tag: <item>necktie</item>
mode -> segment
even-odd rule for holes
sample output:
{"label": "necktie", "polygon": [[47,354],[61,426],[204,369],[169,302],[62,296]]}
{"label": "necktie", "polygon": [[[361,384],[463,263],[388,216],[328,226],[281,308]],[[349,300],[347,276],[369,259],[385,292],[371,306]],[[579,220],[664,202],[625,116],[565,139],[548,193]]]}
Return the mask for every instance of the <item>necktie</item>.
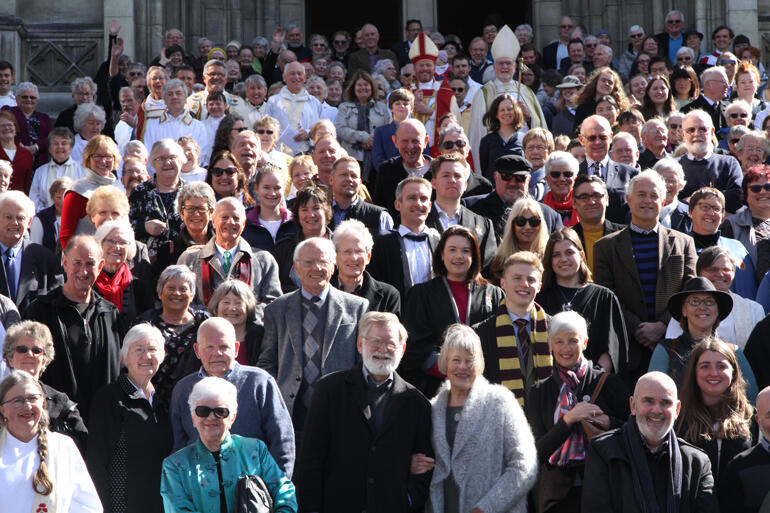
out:
{"label": "necktie", "polygon": [[320,298],[316,296],[309,301],[305,300],[302,301],[303,311],[303,316],[302,325],[304,338],[303,349],[304,357],[303,376],[308,388],[303,397],[303,402],[306,407],[309,407],[312,394],[312,389],[314,384],[320,376],[321,370],[321,345],[323,337],[320,322],[320,308],[319,306]]}
{"label": "necktie", "polygon": [[519,346],[522,362],[527,362],[529,352],[531,343],[529,334],[526,328],[529,321],[520,318],[515,320],[514,322],[517,328],[517,338]]}
{"label": "necktie", "polygon": [[224,272],[226,276],[230,274],[229,273],[231,265],[231,260],[232,256],[230,251],[225,251],[223,255],[224,262],[223,267]]}
{"label": "necktie", "polygon": [[603,178],[602,175],[601,170],[601,166],[600,162],[596,161],[598,162],[594,162],[593,167],[593,174]]}
{"label": "necktie", "polygon": [[418,242],[422,242],[426,240],[429,234],[425,233],[424,233],[416,235],[411,233],[406,233],[403,237],[410,240]]}
{"label": "necktie", "polygon": [[5,254],[4,264],[8,288],[9,295],[11,299],[15,300],[16,298],[15,263],[12,249],[10,247]]}

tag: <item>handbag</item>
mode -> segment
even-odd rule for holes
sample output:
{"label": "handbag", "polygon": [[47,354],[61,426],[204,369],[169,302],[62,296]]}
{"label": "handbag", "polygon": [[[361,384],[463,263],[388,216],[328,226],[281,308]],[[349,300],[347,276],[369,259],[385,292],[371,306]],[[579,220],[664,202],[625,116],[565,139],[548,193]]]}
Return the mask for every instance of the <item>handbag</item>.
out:
{"label": "handbag", "polygon": [[[590,441],[594,437],[605,432],[604,428],[594,423],[590,420],[581,420],[580,422],[584,432],[587,441]],[[598,397],[609,374],[608,372],[604,372],[601,376],[589,402],[593,404]]]}
{"label": "handbag", "polygon": [[261,477],[256,475],[246,475],[238,478],[236,485],[236,513],[273,513],[273,500],[269,490]]}

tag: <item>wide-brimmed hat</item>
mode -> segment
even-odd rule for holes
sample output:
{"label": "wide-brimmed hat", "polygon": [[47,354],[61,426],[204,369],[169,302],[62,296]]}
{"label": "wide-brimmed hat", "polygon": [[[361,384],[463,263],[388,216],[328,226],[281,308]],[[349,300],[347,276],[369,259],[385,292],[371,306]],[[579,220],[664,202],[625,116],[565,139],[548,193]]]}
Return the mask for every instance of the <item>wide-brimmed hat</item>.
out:
{"label": "wide-brimmed hat", "polygon": [[677,321],[681,321],[683,303],[689,295],[697,293],[707,293],[713,296],[717,302],[718,312],[718,319],[721,323],[731,312],[733,305],[733,301],[730,294],[717,290],[708,278],[697,277],[688,281],[684,286],[680,292],[674,294],[669,298],[668,305],[668,309],[670,313]]}

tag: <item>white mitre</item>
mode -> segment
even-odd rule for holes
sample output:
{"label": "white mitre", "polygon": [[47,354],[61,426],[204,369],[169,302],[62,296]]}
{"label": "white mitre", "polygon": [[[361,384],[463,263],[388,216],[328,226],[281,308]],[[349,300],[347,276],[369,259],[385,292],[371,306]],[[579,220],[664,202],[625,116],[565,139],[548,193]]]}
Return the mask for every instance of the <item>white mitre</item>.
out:
{"label": "white mitre", "polygon": [[520,51],[520,45],[518,39],[508,25],[504,25],[498,32],[491,46],[491,52],[492,56],[495,61],[501,58],[511,58],[514,62],[518,58]]}

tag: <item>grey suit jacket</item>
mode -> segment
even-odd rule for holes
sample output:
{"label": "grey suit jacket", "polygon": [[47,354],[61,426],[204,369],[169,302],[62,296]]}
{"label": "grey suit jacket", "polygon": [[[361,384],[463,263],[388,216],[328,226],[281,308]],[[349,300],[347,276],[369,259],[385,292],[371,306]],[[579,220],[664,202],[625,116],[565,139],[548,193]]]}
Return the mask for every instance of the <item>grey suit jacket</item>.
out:
{"label": "grey suit jacket", "polygon": [[233,273],[239,268],[238,264],[242,258],[248,256],[252,262],[251,271],[253,275],[251,280],[253,292],[259,303],[267,303],[282,295],[278,273],[278,265],[274,258],[269,252],[260,250],[253,252],[249,243],[243,238],[239,239],[229,272],[226,274],[218,257],[214,237],[202,248],[192,248],[185,251],[179,258],[177,264],[186,265],[196,274],[196,303],[205,306],[202,276],[202,261],[207,259],[214,273],[214,289],[224,280],[234,278]]}
{"label": "grey suit jacket", "polygon": [[[289,412],[293,414],[293,405],[302,381],[304,362],[301,304],[301,288],[278,298],[265,308],[264,317],[265,332],[262,343],[262,349],[257,365],[270,373],[276,380]],[[368,308],[369,301],[330,287],[326,300],[328,304],[322,352],[321,372],[322,376],[332,372],[350,369],[358,360],[358,352],[356,347],[358,323]]]}

